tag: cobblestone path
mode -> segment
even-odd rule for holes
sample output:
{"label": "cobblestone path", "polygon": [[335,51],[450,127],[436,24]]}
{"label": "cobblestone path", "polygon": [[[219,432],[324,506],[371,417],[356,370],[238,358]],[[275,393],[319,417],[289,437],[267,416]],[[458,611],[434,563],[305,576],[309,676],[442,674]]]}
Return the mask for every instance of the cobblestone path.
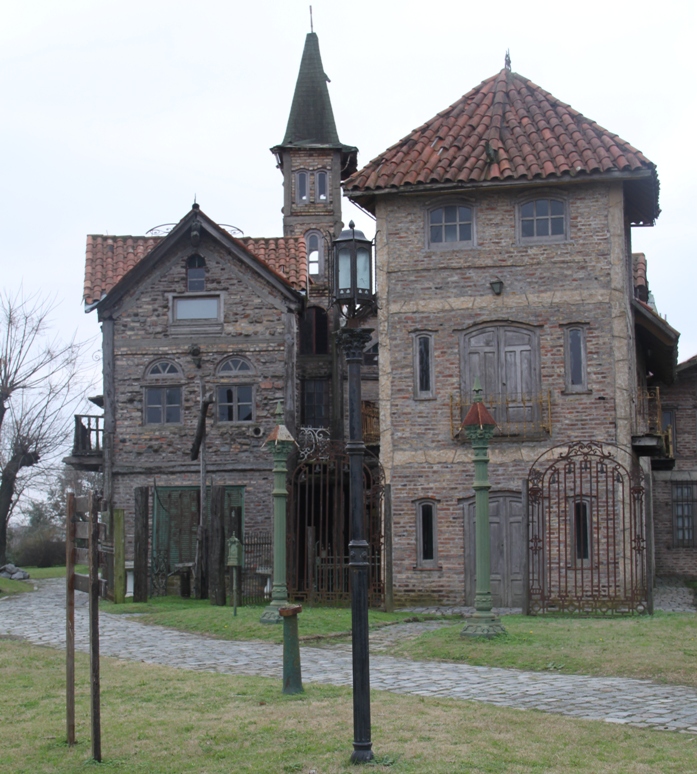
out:
{"label": "cobblestone path", "polygon": [[[499,705],[658,729],[697,733],[697,690],[679,686],[663,686],[640,680],[563,675],[431,662],[415,662],[373,653],[371,660],[371,685],[373,689],[409,694],[481,701]],[[100,614],[100,645],[102,655],[186,669],[280,678],[282,671],[282,646],[261,642],[228,642],[139,623],[135,617]],[[21,638],[38,645],[63,649],[65,641],[64,580],[38,581],[39,590],[31,594],[16,595],[0,600],[0,636]],[[351,685],[351,657],[349,648],[339,645],[332,647],[303,647],[301,653],[303,681],[342,685]],[[76,619],[76,649],[88,651],[88,625],[86,611],[86,595],[76,594]],[[398,634],[381,630],[383,641]],[[421,630],[418,624],[410,624],[412,634]]]}

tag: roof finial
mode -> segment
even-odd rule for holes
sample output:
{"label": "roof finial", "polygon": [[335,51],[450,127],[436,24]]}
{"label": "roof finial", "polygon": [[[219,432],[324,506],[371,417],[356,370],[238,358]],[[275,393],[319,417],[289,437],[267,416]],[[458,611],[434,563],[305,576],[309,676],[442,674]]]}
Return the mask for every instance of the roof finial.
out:
{"label": "roof finial", "polygon": [[510,51],[511,50],[507,49],[505,57],[505,69],[509,71],[511,70],[511,62]]}
{"label": "roof finial", "polygon": [[312,6],[311,4],[309,7],[310,15],[311,29],[311,33],[314,32],[313,25]]}

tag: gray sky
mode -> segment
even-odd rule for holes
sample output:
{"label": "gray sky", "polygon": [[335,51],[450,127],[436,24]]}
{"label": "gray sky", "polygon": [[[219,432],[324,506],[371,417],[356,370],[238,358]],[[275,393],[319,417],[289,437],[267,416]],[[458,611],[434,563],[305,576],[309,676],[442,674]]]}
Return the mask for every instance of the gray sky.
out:
{"label": "gray sky", "polygon": [[[157,224],[179,221],[196,197],[205,212],[218,222],[234,224],[253,237],[281,235],[282,178],[268,149],[283,138],[309,18],[306,0],[199,0],[195,3],[172,0],[27,0],[18,4],[3,0],[0,30],[1,178],[2,287],[52,293],[60,303],[55,325],[64,335],[97,336],[96,314],[84,315],[81,301],[86,233],[141,234]],[[360,148],[360,166],[502,68],[507,47],[511,50],[512,68],[640,149],[659,168],[662,213],[655,228],[634,229],[633,249],[648,254],[650,284],[660,311],[681,333],[680,360],[697,354],[697,317],[694,312],[697,281],[693,227],[697,180],[686,168],[697,114],[694,81],[695,4],[672,2],[501,2],[490,4],[445,0],[313,0],[314,17],[340,138]],[[346,203],[343,216],[369,229],[371,223]]]}

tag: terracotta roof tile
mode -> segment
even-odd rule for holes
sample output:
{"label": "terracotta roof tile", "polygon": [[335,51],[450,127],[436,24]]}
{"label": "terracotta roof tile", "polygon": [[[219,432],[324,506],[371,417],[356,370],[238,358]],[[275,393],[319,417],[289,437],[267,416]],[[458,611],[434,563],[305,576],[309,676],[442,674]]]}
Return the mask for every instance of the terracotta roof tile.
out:
{"label": "terracotta roof tile", "polygon": [[[563,175],[617,171],[654,170],[654,165],[632,146],[587,118],[522,76],[504,69],[469,92],[448,108],[398,142],[349,178],[344,185],[348,195],[359,195],[411,185],[461,183],[500,180],[557,178]],[[495,152],[494,161],[487,157],[488,145]]]}
{"label": "terracotta roof tile", "polygon": [[[94,304],[102,298],[165,237],[88,235],[87,240],[83,299],[86,305]],[[237,240],[248,251],[291,286],[298,290],[307,288],[308,278],[304,237],[266,238],[245,237]]]}

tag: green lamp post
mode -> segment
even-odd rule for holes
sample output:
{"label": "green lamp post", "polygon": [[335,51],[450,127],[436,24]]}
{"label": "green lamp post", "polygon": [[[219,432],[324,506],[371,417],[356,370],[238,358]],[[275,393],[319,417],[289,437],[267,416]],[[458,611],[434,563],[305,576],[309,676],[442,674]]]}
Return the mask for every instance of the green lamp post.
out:
{"label": "green lamp post", "polygon": [[506,632],[500,619],[492,613],[492,602],[490,586],[490,537],[489,510],[488,447],[496,426],[496,422],[482,401],[482,389],[478,376],[474,384],[474,400],[464,420],[463,424],[467,437],[471,441],[474,453],[475,478],[473,486],[475,493],[476,517],[476,572],[475,613],[467,621],[461,632],[461,636],[489,638]]}
{"label": "green lamp post", "polygon": [[279,608],[287,606],[288,600],[286,577],[286,546],[287,460],[295,444],[295,439],[283,423],[283,410],[279,400],[276,411],[277,425],[263,444],[270,446],[273,455],[274,465],[273,471],[274,475],[273,501],[274,507],[274,545],[273,580],[271,601],[262,614],[259,622],[271,624],[281,623],[283,619],[279,612]]}

